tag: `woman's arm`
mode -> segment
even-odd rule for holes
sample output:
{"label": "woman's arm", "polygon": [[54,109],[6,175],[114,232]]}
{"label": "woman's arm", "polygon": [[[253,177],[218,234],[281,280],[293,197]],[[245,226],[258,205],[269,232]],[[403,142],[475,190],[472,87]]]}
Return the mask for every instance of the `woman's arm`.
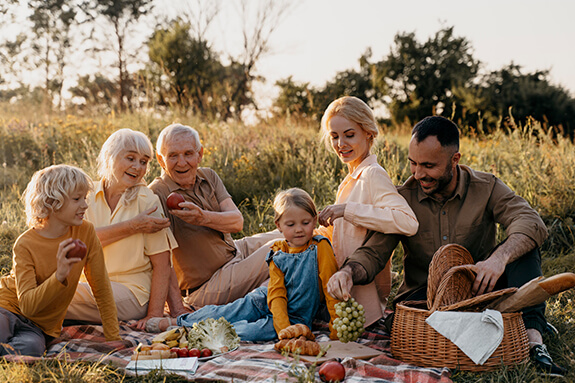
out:
{"label": "woman's arm", "polygon": [[243,216],[231,198],[227,198],[220,203],[221,212],[210,211],[203,209],[191,202],[184,202],[180,204],[185,210],[170,210],[169,212],[175,216],[193,225],[208,227],[224,233],[234,233],[243,230]]}
{"label": "woman's arm", "polygon": [[151,215],[158,209],[158,206],[154,206],[129,220],[110,225],[97,228],[96,233],[103,247],[138,233],[154,233],[170,226],[170,222],[168,218],[159,217]]}
{"label": "woman's arm", "polygon": [[149,256],[153,268],[152,273],[150,297],[148,304],[148,309],[146,317],[138,321],[136,327],[141,330],[145,329],[146,322],[153,317],[162,317],[164,313],[164,306],[167,298],[171,273],[170,254],[169,250],[164,252]]}

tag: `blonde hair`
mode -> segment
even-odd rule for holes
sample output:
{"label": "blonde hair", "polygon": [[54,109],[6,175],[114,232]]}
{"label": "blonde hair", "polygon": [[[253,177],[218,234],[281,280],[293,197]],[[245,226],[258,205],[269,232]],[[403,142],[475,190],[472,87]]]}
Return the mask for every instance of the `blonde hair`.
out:
{"label": "blonde hair", "polygon": [[291,188],[280,192],[276,196],[273,203],[274,211],[274,222],[277,223],[281,218],[287,209],[294,207],[297,207],[302,209],[309,213],[312,217],[316,217],[317,213],[315,205],[313,200],[309,194],[300,188]]}
{"label": "blonde hair", "polygon": [[164,153],[166,142],[173,140],[177,136],[181,134],[188,135],[191,137],[194,142],[194,150],[199,151],[202,147],[201,141],[198,133],[195,129],[188,126],[177,123],[174,123],[164,128],[160,133],[158,137],[156,145],[156,149],[157,153],[163,157],[167,153]]}
{"label": "blonde hair", "polygon": [[[132,151],[152,159],[153,157],[153,146],[150,140],[144,133],[125,128],[117,131],[110,135],[103,145],[97,158],[98,170],[98,174],[104,181],[104,183],[115,179],[114,170],[114,165],[126,151]],[[144,182],[133,187],[127,189],[122,196],[122,203],[126,205],[133,201],[137,195],[137,191],[140,186],[146,184]]]}
{"label": "blonde hair", "polygon": [[335,116],[340,116],[359,125],[371,138],[369,141],[369,147],[371,148],[375,139],[379,133],[376,121],[371,108],[363,101],[357,97],[345,96],[331,102],[324,113],[321,120],[321,130],[322,140],[327,144],[328,148],[332,148],[331,143],[331,139],[329,125],[330,120]]}
{"label": "blonde hair", "polygon": [[25,205],[26,220],[28,227],[42,227],[51,214],[61,209],[68,198],[77,191],[88,192],[93,189],[93,183],[89,176],[82,170],[74,166],[66,165],[54,165],[35,172],[22,195],[22,200]]}

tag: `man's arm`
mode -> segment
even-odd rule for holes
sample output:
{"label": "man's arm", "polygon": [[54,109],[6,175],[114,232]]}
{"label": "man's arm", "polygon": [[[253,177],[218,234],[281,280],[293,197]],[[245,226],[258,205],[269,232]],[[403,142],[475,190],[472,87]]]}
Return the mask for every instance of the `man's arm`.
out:
{"label": "man's arm", "polygon": [[484,293],[491,292],[494,288],[496,283],[503,273],[507,265],[513,262],[525,254],[537,247],[536,242],[528,236],[520,233],[516,233],[510,235],[486,260],[477,262],[475,266],[477,275],[473,285],[472,291],[474,295],[480,295]]}
{"label": "man's arm", "polygon": [[328,292],[335,298],[342,300],[347,300],[350,296],[350,291],[354,284],[364,285],[371,282],[375,277],[385,266],[389,260],[400,239],[400,235],[391,235],[369,230],[366,235],[363,244],[355,250],[353,254],[346,259],[341,269],[331,277],[328,283]]}
{"label": "man's arm", "polygon": [[220,203],[221,212],[210,211],[203,209],[191,202],[184,202],[180,204],[185,210],[170,210],[169,213],[193,225],[208,227],[224,233],[234,233],[243,230],[243,216],[231,198],[227,198]]}

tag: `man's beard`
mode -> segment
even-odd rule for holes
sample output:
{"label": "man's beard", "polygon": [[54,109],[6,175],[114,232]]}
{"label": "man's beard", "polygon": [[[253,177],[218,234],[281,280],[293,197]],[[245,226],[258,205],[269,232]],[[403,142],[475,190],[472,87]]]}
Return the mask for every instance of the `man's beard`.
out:
{"label": "man's beard", "polygon": [[[453,179],[453,170],[449,164],[442,176],[436,179],[425,178],[419,181],[423,192],[427,195],[432,196],[437,195],[442,193]],[[426,182],[435,181],[435,186],[431,189],[426,189],[421,186],[421,181]]]}

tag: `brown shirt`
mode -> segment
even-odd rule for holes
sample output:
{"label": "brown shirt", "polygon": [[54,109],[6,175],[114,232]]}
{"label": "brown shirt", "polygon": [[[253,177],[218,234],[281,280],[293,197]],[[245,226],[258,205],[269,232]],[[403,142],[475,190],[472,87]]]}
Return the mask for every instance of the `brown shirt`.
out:
{"label": "brown shirt", "polygon": [[[180,289],[184,290],[197,288],[210,279],[215,272],[233,258],[237,252],[231,235],[207,227],[190,224],[170,214],[166,214],[171,219],[171,227],[179,247],[173,250],[174,268],[180,285]],[[164,210],[168,212],[166,201],[169,194],[175,191],[181,194],[187,202],[191,202],[206,210],[220,212],[220,202],[231,197],[217,173],[210,168],[199,168],[195,182],[191,189],[183,189],[165,174],[157,178],[150,184],[149,188],[158,195]]]}
{"label": "brown shirt", "polygon": [[385,266],[400,240],[404,250],[404,279],[395,300],[400,301],[415,291],[426,286],[429,264],[435,251],[445,244],[454,243],[462,245],[469,250],[475,262],[486,259],[496,244],[497,224],[502,225],[508,235],[519,233],[526,235],[532,239],[540,246],[547,236],[546,226],[536,211],[521,197],[516,194],[499,179],[492,174],[476,171],[464,165],[459,165],[458,170],[459,178],[457,187],[453,196],[443,203],[433,199],[422,191],[417,181],[412,176],[398,190],[413,210],[419,222],[419,229],[416,235],[409,237],[397,235],[387,235],[372,231],[367,234],[365,242],[345,262],[359,262],[367,272],[369,282]]}

